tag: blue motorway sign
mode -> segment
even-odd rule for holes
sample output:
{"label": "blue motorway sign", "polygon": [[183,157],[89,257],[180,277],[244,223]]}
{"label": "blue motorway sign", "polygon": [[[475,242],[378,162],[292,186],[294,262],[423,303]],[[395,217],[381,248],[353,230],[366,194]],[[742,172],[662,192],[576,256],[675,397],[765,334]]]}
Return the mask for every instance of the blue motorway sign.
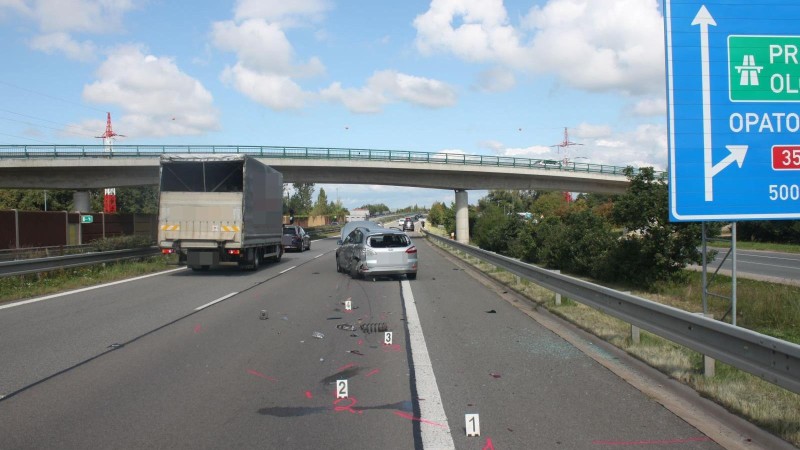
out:
{"label": "blue motorway sign", "polygon": [[800,219],[800,2],[795,0],[664,0],[665,33],[667,55],[670,215],[671,221],[755,220]]}

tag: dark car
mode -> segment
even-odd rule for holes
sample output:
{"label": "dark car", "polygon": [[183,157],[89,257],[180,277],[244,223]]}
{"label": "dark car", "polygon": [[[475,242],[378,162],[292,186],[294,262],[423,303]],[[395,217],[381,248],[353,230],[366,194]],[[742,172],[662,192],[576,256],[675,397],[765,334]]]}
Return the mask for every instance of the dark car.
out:
{"label": "dark car", "polygon": [[402,227],[402,231],[413,231],[415,230],[414,221],[411,217],[406,217]]}
{"label": "dark car", "polygon": [[293,249],[302,252],[305,250],[310,250],[310,237],[300,225],[284,225],[283,230],[282,242],[284,249]]}

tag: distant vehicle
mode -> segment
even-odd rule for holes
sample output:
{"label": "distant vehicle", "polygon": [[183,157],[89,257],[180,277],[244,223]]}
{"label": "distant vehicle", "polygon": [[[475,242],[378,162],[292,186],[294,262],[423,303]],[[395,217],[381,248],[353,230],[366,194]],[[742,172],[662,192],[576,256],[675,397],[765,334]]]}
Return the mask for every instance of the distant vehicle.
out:
{"label": "distant vehicle", "polygon": [[[280,261],[283,251],[281,243],[283,178],[281,173],[251,157],[243,155],[164,155],[160,161],[160,185],[158,242],[163,254],[178,253],[180,263],[194,270],[205,270],[218,265],[232,264],[255,270],[266,259]],[[269,205],[279,205],[276,209]]]}
{"label": "distant vehicle", "polygon": [[407,217],[404,221],[402,228],[403,231],[413,231],[415,230],[414,221],[411,217]]}
{"label": "distant vehicle", "polygon": [[533,163],[534,168],[535,167],[560,169],[562,166],[562,162],[557,160],[538,160]]}
{"label": "distant vehicle", "polygon": [[305,250],[310,250],[310,237],[300,225],[284,225],[283,230],[282,242],[284,249],[293,249],[302,252]]}
{"label": "distant vehicle", "polygon": [[403,226],[405,222],[405,218],[402,218],[398,219],[398,224],[402,229],[402,225]]}
{"label": "distant vehicle", "polygon": [[416,279],[418,268],[418,259],[417,250],[408,235],[400,231],[389,229],[372,230],[358,226],[347,235],[336,252],[336,267],[338,272],[348,273],[354,278],[364,277],[373,279],[379,276],[398,276],[405,275],[410,280]]}

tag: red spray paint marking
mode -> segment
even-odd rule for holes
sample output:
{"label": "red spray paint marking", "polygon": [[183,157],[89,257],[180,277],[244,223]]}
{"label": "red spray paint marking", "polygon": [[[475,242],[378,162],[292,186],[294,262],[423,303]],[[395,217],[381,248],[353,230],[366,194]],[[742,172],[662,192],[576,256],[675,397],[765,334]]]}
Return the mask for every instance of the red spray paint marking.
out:
{"label": "red spray paint marking", "polygon": [[313,396],[311,392],[312,391],[305,391],[305,394],[306,398],[311,399],[313,398]]}
{"label": "red spray paint marking", "polygon": [[401,346],[398,344],[394,344],[390,345],[384,345],[383,348],[384,352],[401,352],[402,350]]}
{"label": "red spray paint marking", "polygon": [[486,444],[483,448],[482,450],[495,450],[491,440],[490,438],[487,438]]}
{"label": "red spray paint marking", "polygon": [[363,340],[361,339],[358,340],[358,345],[361,346],[363,345]]}
{"label": "red spray paint marking", "polygon": [[427,424],[447,429],[450,428],[446,425],[416,417],[409,413],[398,411],[394,411],[394,414],[398,416],[409,420],[416,421]]}
{"label": "red spray paint marking", "polygon": [[337,373],[345,370],[355,366],[355,364],[354,363],[350,363],[337,369]]}
{"label": "red spray paint marking", "polygon": [[199,334],[202,328],[200,324],[196,324],[196,326],[194,328],[194,332],[195,334]]}
{"label": "red spray paint marking", "polygon": [[711,438],[703,436],[705,437],[700,437],[681,439],[659,440],[626,441],[611,441],[595,440],[591,443],[597,445],[622,446],[651,445],[657,445],[682,444],[696,442],[708,442],[712,440]]}
{"label": "red spray paint marking", "polygon": [[380,369],[374,369],[365,375],[365,377],[369,377],[376,374],[380,372]]}
{"label": "red spray paint marking", "polygon": [[270,381],[278,381],[276,378],[270,377],[252,369],[248,369],[247,373],[258,377],[266,379]]}
{"label": "red spray paint marking", "polygon": [[[334,406],[334,411],[339,412],[343,411],[347,411],[353,414],[363,414],[363,411],[357,411],[351,408],[356,405],[357,401],[354,397],[349,397],[347,398],[339,398],[335,399],[333,404]],[[343,401],[350,401],[350,405],[340,406],[336,406]]]}

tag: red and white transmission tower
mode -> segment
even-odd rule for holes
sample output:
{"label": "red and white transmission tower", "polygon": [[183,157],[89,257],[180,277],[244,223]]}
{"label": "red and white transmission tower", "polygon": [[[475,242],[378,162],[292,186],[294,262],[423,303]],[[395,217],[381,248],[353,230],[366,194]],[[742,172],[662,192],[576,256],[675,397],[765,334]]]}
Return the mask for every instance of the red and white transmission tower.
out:
{"label": "red and white transmission tower", "polygon": [[100,136],[96,136],[96,138],[103,138],[103,145],[105,146],[105,150],[109,152],[109,153],[113,152],[113,146],[114,138],[118,136],[121,137],[126,137],[125,135],[121,135],[114,132],[112,128],[112,124],[110,112],[107,112],[107,121],[105,133]]}
{"label": "red and white transmission tower", "polygon": [[[579,143],[573,142],[569,140],[568,129],[566,126],[564,129],[564,140],[557,144],[550,146],[557,148],[559,153],[563,151],[562,166],[566,166],[570,163],[569,154],[569,147],[579,145],[584,145]],[[564,197],[566,202],[569,203],[573,200],[570,192],[564,192]]]}
{"label": "red and white transmission tower", "polygon": [[[110,112],[107,112],[107,123],[105,133],[100,136],[96,136],[96,138],[102,138],[105,151],[113,154],[113,146],[114,138],[118,136],[121,137],[126,137],[123,135],[119,135],[113,131]],[[115,188],[106,188],[104,191],[104,213],[116,213],[117,209],[116,204],[116,197]]]}

